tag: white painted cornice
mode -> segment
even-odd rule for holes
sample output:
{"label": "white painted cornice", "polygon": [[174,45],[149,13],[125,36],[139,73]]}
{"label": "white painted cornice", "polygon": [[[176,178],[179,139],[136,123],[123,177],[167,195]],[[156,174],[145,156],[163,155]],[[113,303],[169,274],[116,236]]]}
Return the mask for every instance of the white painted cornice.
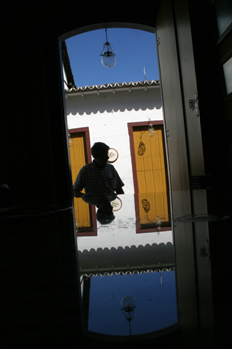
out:
{"label": "white painted cornice", "polygon": [[121,91],[128,91],[129,93],[133,91],[134,89],[139,90],[144,90],[145,92],[149,89],[153,89],[159,87],[160,87],[160,81],[158,80],[148,80],[150,81],[145,81],[139,82],[141,81],[125,83],[127,82],[119,83],[100,85],[98,85],[79,87],[68,89],[65,92],[66,97],[71,97],[79,95],[83,97],[86,94],[95,94],[99,95],[103,92],[105,93],[107,92],[115,94],[116,92]]}

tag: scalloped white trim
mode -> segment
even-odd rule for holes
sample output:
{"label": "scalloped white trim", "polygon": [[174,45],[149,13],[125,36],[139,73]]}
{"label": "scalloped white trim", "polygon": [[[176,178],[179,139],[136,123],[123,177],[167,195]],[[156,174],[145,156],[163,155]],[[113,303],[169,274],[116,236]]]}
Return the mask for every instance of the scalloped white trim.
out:
{"label": "scalloped white trim", "polygon": [[65,90],[68,92],[89,91],[106,89],[111,88],[118,88],[136,86],[143,86],[160,85],[160,81],[158,80],[147,80],[149,81],[144,81],[140,82],[140,81],[135,82],[131,82],[127,83],[127,82],[118,83],[99,85],[95,85],[89,86],[87,85],[83,87],[78,87]]}
{"label": "scalloped white trim", "polygon": [[175,271],[175,269],[174,267],[170,267],[170,268],[155,269],[139,270],[141,271],[136,270],[130,271],[121,271],[103,272],[104,273],[98,272],[94,273],[92,272],[83,272],[83,275],[81,269],[80,271],[81,275],[84,276],[88,277],[95,276],[105,276],[122,275],[129,275],[147,273],[163,272],[167,271],[167,272],[171,271]]}

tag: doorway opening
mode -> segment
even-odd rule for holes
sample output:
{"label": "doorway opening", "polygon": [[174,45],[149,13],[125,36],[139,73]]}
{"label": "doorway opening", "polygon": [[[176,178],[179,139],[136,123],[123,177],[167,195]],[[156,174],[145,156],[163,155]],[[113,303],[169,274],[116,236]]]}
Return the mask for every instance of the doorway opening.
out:
{"label": "doorway opening", "polygon": [[[141,217],[136,212],[136,204],[140,199],[135,189],[135,177],[133,177],[133,156],[130,145],[130,138],[128,132],[128,128],[131,123],[142,122],[145,128],[163,123],[162,105],[159,76],[149,77],[149,68],[141,64],[139,73],[141,78],[130,78],[119,81],[103,80],[107,83],[83,83],[79,87],[78,78],[74,79],[75,83],[71,87],[69,81],[65,81],[66,121],[72,143],[69,147],[72,172],[74,167],[75,157],[84,158],[79,147],[76,154],[73,148],[78,133],[78,138],[84,129],[88,132],[90,143],[84,147],[89,148],[96,142],[103,142],[109,145],[114,160],[112,163],[125,184],[125,194],[117,197],[119,204],[112,201],[115,217],[113,222],[104,226],[97,222],[95,229],[96,234],[92,234],[91,238],[77,230],[78,255],[80,268],[82,293],[86,309],[86,284],[84,280],[96,277],[110,276],[108,280],[113,281],[115,275],[125,276],[131,274],[147,279],[149,274],[174,272],[174,259],[173,238],[170,223],[170,204],[159,205],[165,209],[165,213],[159,212],[152,220],[150,229],[142,234],[136,234],[136,228],[141,222]],[[103,69],[104,74],[114,68],[108,68],[102,67],[99,59],[91,54],[91,61],[98,60],[99,69]],[[176,330],[177,321],[177,311],[172,324],[168,323],[166,327],[171,331]],[[117,56],[117,42],[109,30],[108,34]],[[149,34],[153,34],[153,43],[156,50],[156,42],[154,28],[149,28]],[[172,299],[175,299],[175,310],[176,304],[176,293],[175,286],[172,290]],[[164,174],[163,178],[167,179],[167,164],[165,158]],[[137,34],[144,33],[147,28],[142,30],[132,28]],[[90,331],[106,334],[105,329],[95,331],[92,326]],[[134,45],[139,53],[138,43],[135,34]],[[162,287],[158,289],[153,284],[154,292],[162,292]],[[162,129],[163,140],[162,147],[165,147],[165,133]],[[146,151],[146,156],[153,158],[153,152]],[[158,297],[154,297],[155,307],[159,306]],[[118,48],[123,40],[123,36],[119,35]],[[113,335],[121,336],[116,327]],[[104,32],[104,26],[98,26],[98,31]],[[135,290],[139,295],[143,292],[140,284],[140,289]],[[142,302],[142,297],[137,297],[136,302]],[[101,49],[102,43],[99,39],[98,45]],[[154,332],[158,329],[154,328],[147,332]],[[161,130],[155,129],[154,132],[158,134]],[[84,51],[79,46],[79,53]],[[166,192],[168,187],[168,181],[166,181]],[[126,27],[125,31],[133,31]],[[124,45],[128,47],[128,39]],[[72,68],[72,59],[70,58],[70,65]],[[175,285],[175,277],[171,280]],[[128,55],[128,53],[124,49],[123,53]],[[144,49],[143,55],[148,54]],[[91,66],[87,65],[87,72]],[[89,33],[92,28],[83,34]],[[130,66],[133,60],[129,59]],[[84,68],[80,63],[82,72]],[[112,23],[111,30],[115,27]],[[116,63],[120,62],[119,56]],[[86,75],[92,75],[89,71]],[[94,226],[94,222],[88,224]],[[123,31],[122,27],[117,30]],[[89,295],[91,290],[87,290]],[[85,317],[84,322],[88,322]],[[90,330],[87,326],[86,331]]]}

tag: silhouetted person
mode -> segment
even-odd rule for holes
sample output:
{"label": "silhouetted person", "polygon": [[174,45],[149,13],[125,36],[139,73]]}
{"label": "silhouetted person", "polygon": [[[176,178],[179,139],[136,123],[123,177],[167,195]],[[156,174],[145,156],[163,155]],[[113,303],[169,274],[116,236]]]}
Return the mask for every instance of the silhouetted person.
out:
{"label": "silhouetted person", "polygon": [[[110,207],[110,202],[116,199],[117,194],[125,194],[122,188],[124,184],[118,174],[113,165],[107,163],[108,159],[109,159],[108,154],[109,147],[103,143],[99,142],[95,143],[91,149],[91,153],[94,159],[92,162],[82,167],[77,177],[73,187],[75,197],[81,197],[84,201],[88,203],[96,206],[100,209],[100,213],[104,214],[104,207],[108,215]],[[85,194],[81,193],[83,187],[85,190]],[[109,205],[106,204],[107,201]],[[101,204],[101,207],[98,206]],[[104,202],[104,204],[100,203]],[[112,214],[112,208],[111,211]]]}

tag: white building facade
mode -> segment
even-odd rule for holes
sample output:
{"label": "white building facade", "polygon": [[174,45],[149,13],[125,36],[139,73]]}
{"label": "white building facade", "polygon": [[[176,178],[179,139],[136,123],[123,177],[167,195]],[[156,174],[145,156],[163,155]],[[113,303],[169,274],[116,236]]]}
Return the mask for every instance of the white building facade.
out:
{"label": "white building facade", "polygon": [[[97,86],[73,88],[65,92],[68,129],[70,133],[80,130],[88,130],[89,138],[89,148],[96,142],[103,142],[116,151],[118,158],[113,164],[125,185],[123,188],[125,195],[118,195],[122,204],[121,209],[115,212],[115,219],[111,224],[102,226],[97,221],[96,232],[95,236],[78,236],[78,244],[80,267],[85,269],[86,273],[92,270],[104,271],[106,259],[109,263],[107,269],[120,270],[129,268],[138,269],[160,268],[167,266],[174,267],[173,254],[173,243],[171,227],[154,226],[144,230],[138,230],[138,215],[136,215],[136,191],[135,174],[133,170],[132,151],[132,141],[129,135],[130,125],[141,125],[147,129],[149,124],[158,125],[163,123],[159,81],[151,81],[119,83]],[[140,249],[140,254],[133,253],[133,258],[124,249]],[[118,258],[118,252],[120,248],[122,258]]]}

